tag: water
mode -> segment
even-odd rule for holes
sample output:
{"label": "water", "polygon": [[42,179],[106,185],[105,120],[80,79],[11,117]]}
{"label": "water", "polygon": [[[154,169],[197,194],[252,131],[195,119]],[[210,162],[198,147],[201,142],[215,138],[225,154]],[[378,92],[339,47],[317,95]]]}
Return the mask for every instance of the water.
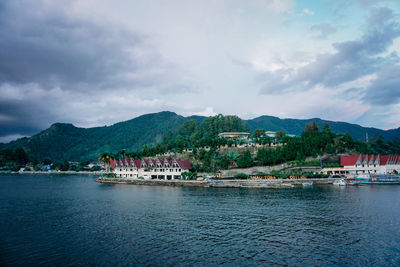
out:
{"label": "water", "polygon": [[106,185],[95,183],[95,176],[23,175],[1,175],[0,180],[0,265],[81,265],[116,265],[120,266],[135,265],[170,266],[179,265],[210,266],[221,265],[282,265],[313,266],[317,265],[400,266],[400,186],[321,187],[285,189],[201,188],[183,188],[122,185]]}

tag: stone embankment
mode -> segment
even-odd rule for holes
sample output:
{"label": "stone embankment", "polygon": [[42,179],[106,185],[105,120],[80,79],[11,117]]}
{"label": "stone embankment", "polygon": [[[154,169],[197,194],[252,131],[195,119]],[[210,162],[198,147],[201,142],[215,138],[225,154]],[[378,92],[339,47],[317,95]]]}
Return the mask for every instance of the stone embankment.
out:
{"label": "stone embankment", "polygon": [[228,188],[226,187],[235,188],[284,188],[297,187],[302,186],[302,184],[306,182],[311,183],[315,185],[324,185],[331,184],[338,179],[331,178],[309,179],[275,179],[267,180],[269,179],[255,180],[237,180],[239,179],[231,180],[224,180],[212,179],[208,181],[199,181],[177,180],[149,180],[129,179],[107,178],[99,178],[95,181],[102,183],[109,184],[123,184],[144,185],[167,186],[197,187],[213,187]]}
{"label": "stone embankment", "polygon": [[207,181],[184,180],[154,180],[132,179],[127,179],[111,178],[107,178],[101,177],[96,180],[96,181],[101,183],[110,184],[123,184],[144,185],[165,186],[172,186],[193,187],[208,187],[208,185]]}

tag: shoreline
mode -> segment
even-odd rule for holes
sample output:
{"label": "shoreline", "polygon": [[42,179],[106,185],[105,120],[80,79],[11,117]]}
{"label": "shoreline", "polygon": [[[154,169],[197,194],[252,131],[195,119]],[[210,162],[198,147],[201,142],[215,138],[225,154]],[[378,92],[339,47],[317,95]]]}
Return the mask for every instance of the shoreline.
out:
{"label": "shoreline", "polygon": [[269,180],[265,179],[255,180],[237,179],[233,180],[218,180],[214,179],[207,181],[183,180],[148,180],[130,179],[106,178],[102,177],[95,180],[97,182],[105,184],[122,184],[139,185],[162,186],[196,187],[205,187],[228,188],[285,188],[302,187],[305,182],[311,183],[314,185],[324,185],[333,184],[333,182],[339,180],[336,178],[323,178],[301,179],[279,179]]}
{"label": "shoreline", "polygon": [[54,171],[50,172],[40,171],[25,171],[23,172],[13,172],[7,173],[9,172],[0,173],[0,175],[4,175],[4,174],[8,175],[12,174],[13,175],[35,174],[46,174],[68,175],[76,174],[91,175],[101,175],[105,172],[99,172],[81,171],[78,172],[74,171]]}

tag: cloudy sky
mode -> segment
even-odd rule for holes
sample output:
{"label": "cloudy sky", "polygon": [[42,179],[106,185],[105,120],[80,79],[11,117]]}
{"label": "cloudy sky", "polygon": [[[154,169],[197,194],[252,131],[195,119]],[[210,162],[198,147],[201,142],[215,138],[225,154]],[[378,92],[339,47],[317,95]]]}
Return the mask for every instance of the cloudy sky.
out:
{"label": "cloudy sky", "polygon": [[387,129],[400,127],[400,1],[356,0],[323,0],[319,1],[295,0],[204,0],[200,1],[172,0],[0,0],[0,143],[20,137],[32,135],[56,122],[70,122],[77,126],[87,127],[108,125],[146,113],[170,110],[182,115],[234,114],[246,119],[264,115],[272,115],[284,118],[321,118]]}

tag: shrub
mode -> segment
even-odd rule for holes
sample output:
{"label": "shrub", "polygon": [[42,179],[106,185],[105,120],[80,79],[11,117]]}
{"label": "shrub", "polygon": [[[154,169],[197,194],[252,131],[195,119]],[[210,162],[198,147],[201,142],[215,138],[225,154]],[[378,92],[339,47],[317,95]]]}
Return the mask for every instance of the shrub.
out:
{"label": "shrub", "polygon": [[244,173],[238,173],[234,175],[234,178],[239,179],[245,179],[249,178],[249,175],[248,175]]}

